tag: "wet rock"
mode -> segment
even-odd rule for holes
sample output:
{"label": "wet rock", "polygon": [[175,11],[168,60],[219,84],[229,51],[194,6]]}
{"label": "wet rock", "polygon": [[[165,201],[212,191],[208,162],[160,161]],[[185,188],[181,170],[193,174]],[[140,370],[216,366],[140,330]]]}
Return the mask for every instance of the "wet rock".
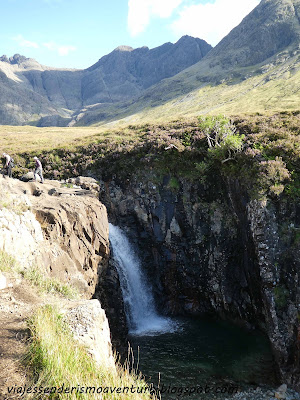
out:
{"label": "wet rock", "polygon": [[274,397],[277,399],[286,399],[287,386],[286,384],[282,384],[275,392]]}
{"label": "wet rock", "polygon": [[299,345],[300,332],[299,321],[297,317],[300,301],[299,283],[300,269],[300,243],[296,235],[300,225],[300,210],[298,205],[293,201],[251,200],[250,196],[239,181],[232,179],[225,181],[217,176],[213,176],[213,183],[206,186],[181,178],[176,193],[168,187],[170,177],[166,176],[153,188],[155,173],[144,171],[140,177],[127,182],[102,182],[101,187],[100,198],[108,208],[111,219],[117,224],[126,227],[131,238],[138,246],[142,263],[152,281],[159,307],[167,313],[199,315],[206,313],[217,315],[250,327],[262,328],[270,340],[280,379],[295,388],[300,388]]}

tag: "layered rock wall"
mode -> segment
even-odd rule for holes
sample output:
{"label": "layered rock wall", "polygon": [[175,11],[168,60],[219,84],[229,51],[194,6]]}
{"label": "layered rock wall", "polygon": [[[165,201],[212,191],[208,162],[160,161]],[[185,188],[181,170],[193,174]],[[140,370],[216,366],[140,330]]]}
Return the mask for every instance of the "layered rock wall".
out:
{"label": "layered rock wall", "polygon": [[80,187],[72,188],[63,187],[58,181],[48,181],[43,185],[30,182],[23,182],[1,178],[0,184],[2,190],[0,216],[0,249],[11,255],[25,268],[33,265],[40,266],[45,273],[62,281],[75,285],[86,298],[91,298],[94,293],[98,278],[98,271],[106,265],[109,256],[108,225],[106,209],[104,205],[99,202],[97,191],[84,189]]}
{"label": "layered rock wall", "polygon": [[154,173],[144,172],[139,178],[126,183],[113,181],[103,183],[100,197],[107,207],[112,221],[126,228],[127,232],[139,248],[144,267],[153,281],[161,311],[173,314],[188,314],[193,315],[214,314],[252,328],[257,327],[265,331],[270,340],[278,367],[279,378],[299,388],[299,321],[298,316],[299,296],[298,279],[300,267],[299,260],[300,245],[299,241],[300,221],[300,207],[284,198],[274,201],[270,199],[263,201],[251,200],[237,180],[224,180],[216,175],[214,182],[204,184],[183,179],[167,176],[160,180]]}

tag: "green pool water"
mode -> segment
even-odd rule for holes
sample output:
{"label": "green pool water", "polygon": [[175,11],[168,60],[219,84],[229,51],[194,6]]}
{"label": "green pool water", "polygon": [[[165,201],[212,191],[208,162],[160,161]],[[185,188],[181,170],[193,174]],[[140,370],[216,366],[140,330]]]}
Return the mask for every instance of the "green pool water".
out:
{"label": "green pool water", "polygon": [[162,400],[168,400],[180,398],[204,399],[217,398],[231,398],[234,393],[251,385],[268,384],[272,385],[276,383],[274,365],[268,340],[259,332],[250,332],[222,321],[216,321],[209,319],[199,319],[184,318],[176,320],[178,327],[176,332],[150,336],[130,336],[130,342],[134,354],[135,366],[146,378],[149,383],[153,383],[154,387],[159,386]]}

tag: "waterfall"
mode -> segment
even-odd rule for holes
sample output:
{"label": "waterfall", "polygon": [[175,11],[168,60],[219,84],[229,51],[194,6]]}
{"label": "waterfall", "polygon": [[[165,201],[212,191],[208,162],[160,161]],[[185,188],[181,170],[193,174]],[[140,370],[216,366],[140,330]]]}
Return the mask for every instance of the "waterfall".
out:
{"label": "waterfall", "polygon": [[109,237],[113,252],[113,257],[116,262],[116,266],[118,271],[125,309],[130,334],[143,335],[150,335],[162,333],[171,332],[175,330],[175,325],[171,319],[159,315],[156,310],[152,291],[141,268],[140,261],[135,253],[133,248],[125,234],[119,227],[109,224]]}

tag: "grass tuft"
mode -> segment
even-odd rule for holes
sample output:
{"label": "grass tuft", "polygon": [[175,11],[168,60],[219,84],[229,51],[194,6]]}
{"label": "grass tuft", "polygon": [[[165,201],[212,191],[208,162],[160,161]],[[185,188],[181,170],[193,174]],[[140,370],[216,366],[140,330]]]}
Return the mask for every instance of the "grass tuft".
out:
{"label": "grass tuft", "polygon": [[78,298],[79,294],[77,290],[69,285],[63,283],[55,278],[50,278],[44,275],[46,274],[37,266],[32,266],[31,268],[25,269],[21,271],[21,275],[28,281],[33,285],[43,292],[47,293],[51,293],[58,294],[64,297],[71,299]]}
{"label": "grass tuft", "polygon": [[30,266],[26,268],[22,268],[16,260],[16,259],[6,252],[4,251],[0,251],[0,271],[5,272],[10,272],[14,273],[19,274],[27,281],[34,286],[38,288],[41,292],[48,293],[57,294],[63,297],[70,299],[75,299],[80,297],[79,292],[73,287],[67,284],[63,283],[57,279],[48,277],[42,269],[36,266]]}
{"label": "grass tuft", "polygon": [[[59,399],[64,400],[87,399],[133,400],[138,399],[142,400],[155,399],[150,393],[150,389],[144,381],[119,365],[116,370],[104,365],[99,367],[87,352],[85,348],[74,339],[69,327],[64,320],[62,315],[53,306],[45,306],[38,309],[28,322],[31,333],[31,339],[27,354],[24,361],[32,374],[32,387],[43,388],[50,388],[50,393],[32,393],[28,395],[28,399]],[[122,393],[111,393],[110,389],[133,387],[143,390],[143,394],[132,393],[131,391]],[[64,385],[65,389],[70,387],[70,392],[57,394],[57,390]],[[107,388],[107,394],[103,388]]]}
{"label": "grass tuft", "polygon": [[16,260],[10,255],[4,251],[1,250],[0,253],[0,271],[5,272],[7,272],[15,270],[16,264]]}

